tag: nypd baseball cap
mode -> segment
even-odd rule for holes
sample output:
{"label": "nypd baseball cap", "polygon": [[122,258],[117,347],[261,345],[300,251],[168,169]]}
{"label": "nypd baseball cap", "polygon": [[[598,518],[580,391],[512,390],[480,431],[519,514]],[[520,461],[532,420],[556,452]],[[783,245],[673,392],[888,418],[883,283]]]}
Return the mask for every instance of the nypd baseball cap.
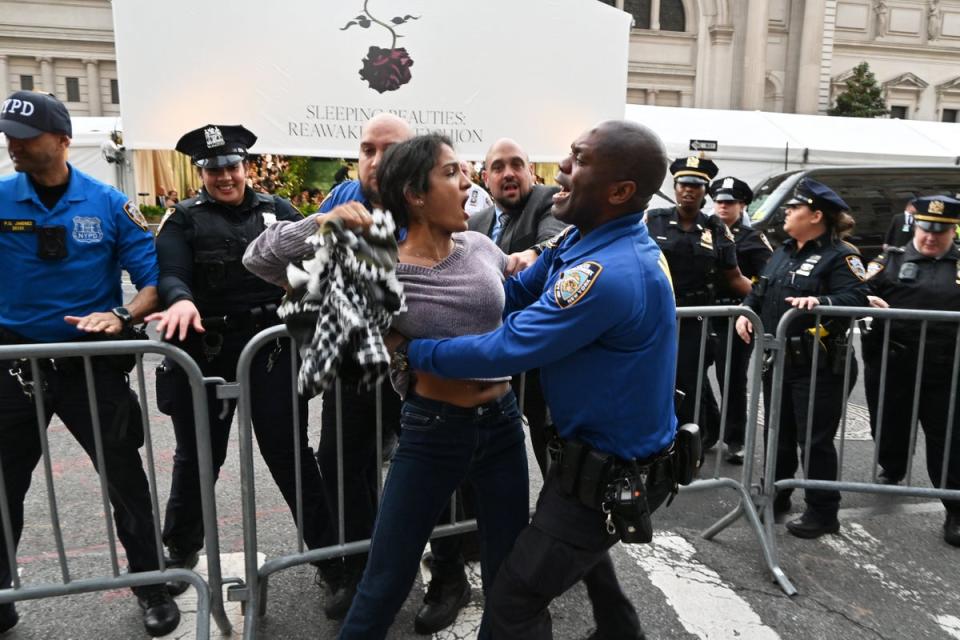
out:
{"label": "nypd baseball cap", "polygon": [[0,131],[11,138],[22,139],[32,138],[45,133],[64,134],[72,138],[72,128],[70,115],[65,105],[54,96],[46,93],[30,91],[18,91],[9,96],[0,106]]}

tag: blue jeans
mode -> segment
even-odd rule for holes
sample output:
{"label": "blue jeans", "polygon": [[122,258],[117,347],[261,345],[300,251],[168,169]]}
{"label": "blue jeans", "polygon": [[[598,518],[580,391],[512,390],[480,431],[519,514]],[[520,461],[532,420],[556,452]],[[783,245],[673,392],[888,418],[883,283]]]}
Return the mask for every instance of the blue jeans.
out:
{"label": "blue jeans", "polygon": [[[465,481],[471,483],[477,496],[477,516],[481,549],[481,570],[485,595],[492,585],[497,572],[519,534],[528,524],[529,494],[526,456],[521,418],[513,391],[509,391],[499,400],[468,409],[410,394],[402,407],[400,441],[387,478],[374,530],[367,566],[339,636],[340,640],[384,638],[414,583],[423,549],[455,489]],[[485,612],[478,638],[490,638]]]}

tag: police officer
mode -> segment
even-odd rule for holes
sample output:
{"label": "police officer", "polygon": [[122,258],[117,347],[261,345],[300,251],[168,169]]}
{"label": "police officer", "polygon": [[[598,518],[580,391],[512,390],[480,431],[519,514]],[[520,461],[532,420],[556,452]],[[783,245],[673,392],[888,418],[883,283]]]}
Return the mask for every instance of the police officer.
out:
{"label": "police officer", "polygon": [[[868,265],[869,302],[872,307],[960,311],[960,252],[954,243],[956,225],[960,223],[960,201],[946,196],[921,197],[914,201],[914,237],[908,245],[889,249]],[[940,487],[948,430],[952,433],[945,489],[960,489],[960,420],[956,413],[952,426],[947,423],[950,399],[958,393],[951,385],[957,324],[930,322],[927,327],[921,383],[919,389],[919,420],[925,433],[927,469],[932,486]],[[879,461],[883,469],[880,479],[884,484],[895,484],[904,476],[907,462],[920,336],[917,323],[892,321],[890,329],[882,425],[879,443]],[[876,437],[884,329],[877,322],[863,339],[866,393],[871,417],[871,431]],[[944,529],[944,540],[954,546],[960,546],[960,501],[943,500],[947,513]]]}
{"label": "police officer", "polygon": [[[727,227],[734,238],[738,264],[744,276],[755,282],[772,254],[772,248],[763,233],[749,227],[746,218],[746,209],[754,197],[748,184],[734,177],[726,177],[711,183],[710,194],[714,202],[714,213]],[[716,371],[721,390],[727,397],[727,424],[724,438],[727,449],[727,461],[736,464],[743,464],[747,406],[746,402],[747,384],[747,372],[751,350],[744,342],[735,337],[730,343],[730,380],[728,386],[725,379],[728,325],[728,319],[717,318],[713,327],[716,337]],[[721,287],[717,305],[739,305],[743,298],[730,293],[726,287]]]}
{"label": "police officer", "polygon": [[[651,236],[660,247],[669,265],[678,307],[712,305],[716,303],[718,285],[723,284],[731,295],[744,296],[750,291],[750,282],[740,271],[733,237],[723,221],[714,216],[708,216],[701,211],[710,180],[719,172],[716,164],[708,159],[693,156],[676,159],[669,167],[674,179],[677,206],[647,211],[647,225]],[[700,409],[698,418],[704,440],[704,450],[712,447],[719,438],[720,417],[718,405],[705,375],[713,359],[708,349],[702,369],[698,367],[703,318],[681,320],[679,330],[676,387],[683,394],[677,413],[680,423],[695,422],[697,385],[702,384]]]}
{"label": "police officer", "polygon": [[[123,336],[132,325],[157,306],[157,263],[151,234],[136,205],[117,190],[81,172],[66,161],[72,134],[71,119],[66,107],[52,95],[25,91],[13,93],[0,107],[0,129],[5,135],[16,175],[0,179],[0,272],[5,280],[0,290],[0,345],[97,340]],[[41,363],[42,380],[30,380],[30,363],[9,361],[0,363],[0,455],[16,547],[24,525],[24,499],[41,454],[33,394],[42,392],[49,424],[50,412],[58,415],[92,460],[96,459],[93,426],[87,397],[88,385],[80,358],[59,358]],[[157,570],[159,566],[147,480],[138,451],[144,436],[139,403],[126,378],[129,368],[117,358],[96,357],[91,360],[109,493],[118,534],[132,572]],[[147,633],[156,637],[176,629],[181,614],[163,585],[134,587]],[[0,531],[0,589],[11,587],[10,560]],[[0,634],[18,623],[18,615],[13,603],[0,604]],[[139,291],[124,308],[120,270],[126,270]]]}
{"label": "police officer", "polygon": [[[271,195],[259,194],[246,185],[246,153],[257,137],[242,126],[207,125],[183,135],[175,149],[191,157],[204,184],[198,196],[182,201],[165,213],[156,241],[160,268],[160,296],[167,310],[147,318],[159,321],[158,330],[194,357],[205,375],[234,380],[239,354],[253,335],[279,322],[276,311],[284,291],[246,271],[241,262],[246,246],[274,221],[302,219],[289,202]],[[334,541],[332,519],[316,460],[308,444],[306,399],[300,397],[300,450],[294,450],[289,341],[279,340],[260,349],[251,364],[252,423],[262,455],[291,511],[296,515],[295,455],[300,457],[303,498],[303,537],[309,548],[325,547]],[[182,370],[166,361],[157,376],[158,401],[172,418],[177,441],[172,481],[162,536],[174,566],[193,566],[204,542],[194,415],[188,379]],[[215,476],[224,462],[235,401],[223,415],[213,387],[207,387],[208,413]]]}
{"label": "police officer", "polygon": [[[655,508],[668,493],[672,482],[660,473],[659,455],[673,442],[676,426],[673,404],[673,381],[661,374],[675,366],[676,321],[673,295],[661,256],[641,222],[643,210],[663,180],[667,161],[662,143],[652,131],[636,123],[611,120],[581,135],[571,146],[571,154],[560,163],[553,212],[558,220],[575,226],[550,243],[533,266],[507,281],[503,327],[487,334],[443,340],[415,340],[397,350],[396,363],[450,378],[488,378],[539,367],[546,400],[559,435],[554,451],[563,452],[547,478],[531,525],[523,531],[498,574],[488,600],[494,637],[533,640],[552,637],[548,603],[584,578],[593,605],[598,637],[643,638],[635,610],[620,588],[607,550],[622,536],[631,535],[626,525],[616,529],[606,513],[611,475],[598,470],[649,465],[649,510]],[[643,483],[633,475],[632,484],[642,489]]]}
{"label": "police officer", "polygon": [[[812,309],[820,305],[857,306],[866,304],[865,270],[857,248],[842,240],[854,228],[847,204],[827,186],[810,179],[802,179],[787,204],[784,231],[791,237],[775,251],[761,274],[760,281],[743,303],[758,313],[765,329],[774,332],[783,314],[791,308]],[[817,331],[815,315],[803,315],[792,322],[788,330],[775,479],[792,478],[798,466],[797,448],[804,452],[806,446],[809,397],[814,395],[808,479],[835,480],[837,476],[837,453],[833,442],[847,394],[843,387],[847,326],[845,321],[824,320]],[[813,538],[839,531],[838,514],[840,491],[808,489],[805,494],[807,508],[799,519],[786,523],[793,536]],[[775,496],[774,513],[781,516],[790,510],[790,491],[784,491]],[[753,326],[747,318],[739,317],[736,326],[738,334],[749,344]],[[811,371],[814,349],[819,350],[816,386],[811,389]],[[764,373],[764,393],[768,401],[771,388],[770,371]],[[856,360],[851,360],[851,388],[856,383]]]}

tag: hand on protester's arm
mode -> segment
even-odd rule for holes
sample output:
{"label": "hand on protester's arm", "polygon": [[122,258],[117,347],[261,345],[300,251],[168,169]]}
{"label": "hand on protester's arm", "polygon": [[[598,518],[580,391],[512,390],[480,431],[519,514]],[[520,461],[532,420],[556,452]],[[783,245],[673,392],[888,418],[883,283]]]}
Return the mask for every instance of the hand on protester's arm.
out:
{"label": "hand on protester's arm", "polygon": [[189,329],[192,328],[199,333],[203,333],[205,330],[202,324],[200,312],[192,301],[185,298],[176,302],[164,311],[151,314],[145,318],[146,322],[158,321],[157,330],[167,340],[171,339],[174,334],[178,333],[178,338],[181,342],[186,339]]}
{"label": "hand on protester's arm", "polygon": [[752,339],[753,327],[752,323],[746,316],[741,316],[737,318],[735,327],[737,332],[740,337],[746,344],[750,344]]}
{"label": "hand on protester's arm", "polygon": [[882,298],[877,296],[869,295],[867,297],[869,305],[871,307],[884,309],[889,308],[889,304]]}
{"label": "hand on protester's arm", "polygon": [[527,250],[507,255],[507,262],[504,271],[504,275],[508,277],[516,274],[533,265],[539,257],[539,253],[532,248]]}
{"label": "hand on protester's arm", "polygon": [[399,347],[405,343],[409,342],[410,339],[392,328],[384,337],[385,346],[386,346],[390,354],[394,353],[397,349]]}
{"label": "hand on protester's arm", "polygon": [[[103,333],[109,335],[119,335],[124,329],[124,322],[111,311],[93,313],[86,316],[65,316],[64,321],[74,326],[79,330],[89,333]],[[142,288],[132,300],[124,307],[132,314],[134,324],[142,319],[145,314],[155,309],[158,303],[157,286],[147,286]]]}

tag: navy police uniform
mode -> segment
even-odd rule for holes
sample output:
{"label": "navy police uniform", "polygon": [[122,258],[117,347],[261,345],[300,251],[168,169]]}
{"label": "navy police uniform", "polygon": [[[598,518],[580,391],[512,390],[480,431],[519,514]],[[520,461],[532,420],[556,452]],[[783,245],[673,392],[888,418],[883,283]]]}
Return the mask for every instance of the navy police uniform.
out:
{"label": "navy police uniform", "polygon": [[[833,442],[846,398],[843,384],[847,334],[847,322],[843,319],[822,321],[820,335],[815,337],[815,315],[799,316],[788,328],[777,456],[776,479],[793,478],[798,466],[798,449],[805,451],[808,416],[808,402],[811,392],[814,396],[808,479],[836,480],[837,475],[837,453]],[[788,239],[773,254],[744,303],[758,313],[766,331],[775,332],[781,318],[792,306],[785,298],[813,296],[818,298],[820,305],[861,306],[866,304],[865,271],[857,248],[839,239],[829,230],[821,236],[807,242],[800,249],[794,239]],[[842,199],[824,185],[806,178],[798,184],[792,199],[786,204],[805,204],[828,215],[836,215],[848,208]],[[805,496],[808,509],[823,523],[835,523],[840,500],[840,491],[807,489]],[[811,367],[814,347],[819,350],[816,387],[811,389]],[[768,413],[772,371],[765,371],[763,381]],[[778,496],[779,511],[786,511],[789,504],[789,491]],[[851,388],[855,385],[857,371],[855,359],[851,359]]]}
{"label": "navy police uniform", "polygon": [[[891,321],[885,386],[882,391],[880,378],[883,350],[883,323],[877,321],[863,339],[866,395],[870,412],[871,433],[876,437],[880,395],[884,398],[883,416],[879,441],[879,463],[883,469],[881,480],[887,483],[897,483],[906,475],[918,354],[920,346],[919,323],[906,321]],[[911,242],[904,246],[889,249],[870,263],[867,270],[870,293],[883,299],[893,308],[960,311],[960,251],[953,243],[945,255],[938,257],[923,256]],[[954,352],[957,336],[957,323],[931,322],[927,326],[919,403],[919,420],[925,433],[927,470],[933,486],[940,486],[948,424],[947,420],[950,398],[959,391],[951,386]],[[944,196],[918,198],[914,203],[917,210],[915,224],[928,231],[939,232],[953,229],[960,221],[960,201]],[[945,488],[960,489],[960,411],[954,419],[949,468]],[[954,521],[954,544],[960,545],[960,501],[945,501],[948,513]]]}
{"label": "navy police uniform", "polygon": [[[408,351],[410,368],[456,379],[496,377],[540,366],[543,391],[560,437],[624,460],[647,459],[663,451],[675,438],[676,422],[673,405],[673,379],[661,374],[675,367],[676,318],[673,294],[662,256],[650,238],[638,212],[610,221],[583,237],[571,227],[546,248],[535,265],[507,281],[503,327],[484,335],[440,340],[413,340]],[[586,582],[601,637],[640,637],[640,629],[635,610],[619,588],[607,550],[619,539],[605,527],[606,516],[594,505],[588,505],[561,485],[563,461],[553,466],[541,494],[531,526],[524,530],[498,575],[489,601],[495,637],[551,638],[551,626],[547,604],[582,578]],[[660,481],[649,487],[653,508],[666,496]]]}
{"label": "navy police uniform", "polygon": [[[121,270],[127,271],[138,289],[157,286],[158,271],[152,235],[135,204],[122,193],[67,164],[69,179],[61,188],[38,185],[27,172],[0,178],[0,272],[5,282],[0,287],[0,344],[54,343],[106,338],[101,334],[87,334],[64,321],[64,315],[84,316],[117,308],[116,315],[129,314],[122,306]],[[42,392],[47,424],[55,413],[93,461],[96,457],[87,383],[79,357],[40,361],[41,380],[30,381],[30,366],[28,362],[0,361],[0,453],[16,548],[24,525],[24,499],[42,452],[33,393]],[[143,443],[144,434],[139,403],[127,380],[128,358],[94,357],[92,363],[109,494],[118,534],[132,572],[157,570],[159,566],[147,480],[138,449]],[[10,138],[31,138],[46,132],[71,136],[70,116],[64,105],[50,95],[19,91],[4,103],[0,129]],[[0,529],[0,589],[11,587],[10,563]],[[0,605],[0,633],[17,622],[12,604]],[[161,625],[171,631],[179,618],[174,609]],[[151,588],[138,587],[139,594]]]}
{"label": "navy police uniform", "polygon": [[[742,462],[742,447],[745,441],[745,434],[747,410],[747,374],[751,350],[735,333],[731,333],[729,385],[726,380],[726,360],[728,327],[729,319],[715,318],[713,328],[715,337],[716,372],[721,391],[727,396],[726,428],[724,438],[732,453],[739,452],[728,459],[732,462]],[[740,217],[728,227],[735,243],[738,264],[742,274],[755,283],[772,254],[772,247],[762,232],[751,228],[745,223],[746,209]],[[753,192],[745,182],[733,177],[725,177],[712,183],[709,191],[714,202],[739,202],[746,206],[753,200]],[[743,299],[721,287],[717,305],[740,305]]]}
{"label": "navy police uniform", "polygon": [[[700,212],[690,226],[684,226],[677,207],[647,210],[647,225],[650,235],[659,246],[668,262],[675,292],[677,307],[713,305],[717,302],[720,272],[738,267],[734,238],[721,219]],[[677,363],[676,387],[683,395],[677,410],[680,423],[696,422],[701,426],[705,449],[714,445],[719,438],[720,414],[717,402],[705,373],[714,359],[709,343],[702,368],[698,366],[699,360],[702,324],[706,319],[690,318],[680,321]],[[711,160],[694,157],[676,159],[670,166],[675,182],[706,186],[719,170]],[[700,407],[696,412],[697,384],[702,384]]]}
{"label": "navy police uniform", "polygon": [[[199,310],[205,330],[202,334],[191,331],[180,346],[194,357],[204,375],[234,380],[239,354],[253,335],[279,322],[276,312],[284,290],[253,276],[240,262],[247,246],[273,221],[302,219],[288,201],[269,195],[257,194],[247,186],[242,202],[235,206],[215,201],[203,188],[198,196],[180,202],[165,215],[156,239],[160,270],[160,296],[166,307],[182,300],[191,300]],[[317,548],[334,542],[330,510],[314,455],[307,441],[307,399],[299,398],[300,451],[294,451],[291,427],[294,423],[289,341],[278,341],[259,350],[250,368],[253,426],[262,455],[290,510],[296,514],[296,483],[294,457],[300,456],[303,497],[303,536],[308,547]],[[158,403],[171,416],[177,440],[172,482],[162,537],[174,563],[189,562],[204,543],[193,405],[187,377],[181,369],[166,361],[156,375]],[[182,136],[176,149],[191,156],[197,166],[209,169],[239,164],[257,138],[243,127],[208,125]],[[212,386],[207,392],[214,471],[217,475],[224,461],[235,401],[224,414]]]}

